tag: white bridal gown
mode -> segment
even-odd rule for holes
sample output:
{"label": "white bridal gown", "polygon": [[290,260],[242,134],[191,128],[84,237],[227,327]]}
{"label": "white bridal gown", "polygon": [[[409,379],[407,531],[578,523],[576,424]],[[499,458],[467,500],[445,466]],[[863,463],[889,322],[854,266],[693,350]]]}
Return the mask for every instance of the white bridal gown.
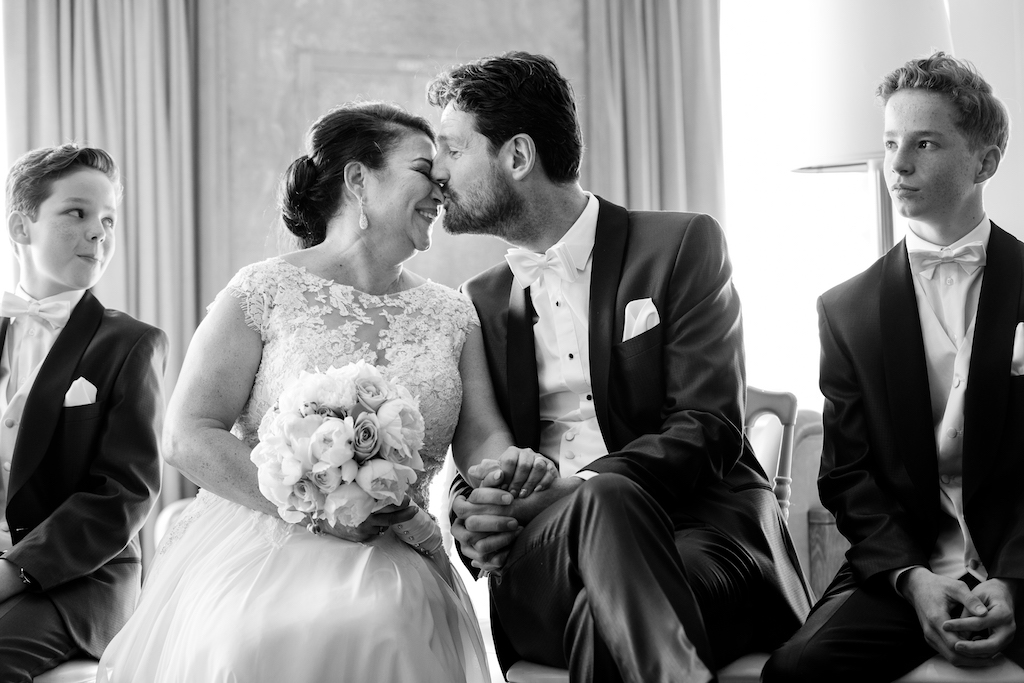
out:
{"label": "white bridal gown", "polygon": [[[390,532],[362,544],[313,534],[297,526],[202,491],[167,535],[145,584],[138,610],[103,654],[98,682],[257,683],[368,683],[489,681],[482,637],[464,586],[448,587],[431,563]],[[252,392],[232,432],[251,447],[257,443],[257,426],[286,383],[302,370],[324,369],[363,359],[379,366],[386,379],[404,384],[419,399],[427,430],[421,454],[425,467],[410,495],[423,508],[428,484],[441,467],[458,418],[462,396],[458,362],[468,331],[478,323],[472,304],[456,292],[431,282],[392,295],[374,296],[322,279],[279,258],[242,268],[220,296],[236,296],[250,326],[261,334],[265,347]]]}

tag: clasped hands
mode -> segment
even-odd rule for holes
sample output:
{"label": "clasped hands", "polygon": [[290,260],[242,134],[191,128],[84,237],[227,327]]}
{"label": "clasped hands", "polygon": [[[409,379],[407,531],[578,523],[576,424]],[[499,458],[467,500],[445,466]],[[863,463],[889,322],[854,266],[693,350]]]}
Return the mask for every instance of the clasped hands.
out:
{"label": "clasped hands", "polygon": [[558,481],[557,467],[553,462],[529,449],[510,447],[497,460],[486,459],[468,469],[468,481],[474,488],[469,496],[457,495],[451,506],[456,518],[453,522],[451,532],[458,542],[462,553],[471,560],[473,566],[486,572],[499,573],[512,543],[521,530],[521,526],[546,505],[542,502],[527,508],[522,505],[523,501],[547,490]]}
{"label": "clasped hands", "polygon": [[962,581],[935,574],[923,567],[916,567],[906,572],[899,583],[900,590],[915,609],[926,640],[932,648],[954,665],[965,667],[984,667],[994,665],[993,658],[1004,650],[1013,640],[1015,632],[1014,605],[1017,585],[1013,580],[989,579],[979,584],[972,590]]}

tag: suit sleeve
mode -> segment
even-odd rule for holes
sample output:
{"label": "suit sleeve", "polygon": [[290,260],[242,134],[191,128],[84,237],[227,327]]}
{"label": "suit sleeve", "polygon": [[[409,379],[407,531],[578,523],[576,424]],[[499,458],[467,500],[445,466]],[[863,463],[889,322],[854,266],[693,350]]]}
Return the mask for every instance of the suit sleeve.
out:
{"label": "suit sleeve", "polygon": [[107,398],[108,407],[90,468],[80,487],[6,554],[6,558],[23,568],[44,591],[93,572],[120,554],[142,527],[158,495],[161,475],[159,443],[164,408],[162,384],[167,344],[167,336],[158,328],[151,328],[142,334],[128,353]]}
{"label": "suit sleeve", "polygon": [[865,581],[881,573],[914,565],[928,565],[930,549],[921,542],[920,526],[900,504],[895,495],[886,492],[880,484],[877,470],[880,454],[872,452],[869,442],[865,402],[848,346],[838,340],[824,303],[820,298],[817,304],[821,347],[820,387],[825,399],[823,412],[824,438],[818,485],[822,504],[836,516],[838,530],[853,544],[847,555],[858,581]]}
{"label": "suit sleeve", "polygon": [[[661,332],[660,369],[664,377],[664,399],[661,407],[660,424],[637,430],[640,434],[620,450],[591,463],[585,470],[619,473],[639,483],[670,511],[680,498],[689,499],[704,477],[722,478],[732,469],[743,453],[745,441],[742,433],[745,386],[743,340],[740,302],[731,279],[731,268],[723,232],[716,221],[708,215],[693,215],[686,226],[669,273],[664,302],[657,302],[662,311]],[[632,393],[650,391],[638,377],[630,377],[631,367],[641,371],[636,358],[616,358],[614,348],[612,363],[627,374],[618,385]],[[608,396],[613,412],[617,401],[628,402],[629,397]],[[656,361],[644,365],[657,369]]]}

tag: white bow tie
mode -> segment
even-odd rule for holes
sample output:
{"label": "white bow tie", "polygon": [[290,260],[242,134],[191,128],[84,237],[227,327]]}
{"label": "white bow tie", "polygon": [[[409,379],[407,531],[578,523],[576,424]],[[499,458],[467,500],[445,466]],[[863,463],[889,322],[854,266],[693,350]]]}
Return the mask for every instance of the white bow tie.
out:
{"label": "white bow tie", "polygon": [[29,302],[10,292],[5,292],[0,303],[0,317],[8,317],[13,319],[25,315],[33,316],[48,322],[55,330],[65,326],[70,315],[71,307],[69,301],[54,301],[42,303],[33,300]]}
{"label": "white bow tie", "polygon": [[539,279],[544,272],[549,272],[568,282],[574,282],[578,277],[578,269],[566,243],[558,243],[550,248],[543,254],[539,254],[526,249],[518,248],[509,249],[505,257],[520,287],[526,289]]}
{"label": "white bow tie", "polygon": [[913,250],[909,252],[910,261],[918,273],[929,279],[933,277],[937,266],[946,263],[957,263],[969,274],[973,273],[977,268],[986,265],[986,251],[983,243],[979,241],[963,245],[953,250],[946,249],[937,251],[929,250]]}

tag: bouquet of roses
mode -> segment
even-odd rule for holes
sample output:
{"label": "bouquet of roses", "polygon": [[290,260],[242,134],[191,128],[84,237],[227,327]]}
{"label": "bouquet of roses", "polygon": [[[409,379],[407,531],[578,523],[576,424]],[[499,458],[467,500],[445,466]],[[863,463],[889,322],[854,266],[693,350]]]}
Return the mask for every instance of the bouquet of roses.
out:
{"label": "bouquet of roses", "polygon": [[258,431],[260,441],[249,456],[258,469],[259,491],[278,508],[279,517],[293,524],[306,520],[313,529],[319,520],[349,526],[361,524],[371,513],[402,500],[424,466],[418,452],[424,441],[424,423],[416,400],[404,386],[386,381],[375,367],[361,360],[340,368],[331,367],[324,372],[304,372],[284,389],[275,405],[265,414]]}

